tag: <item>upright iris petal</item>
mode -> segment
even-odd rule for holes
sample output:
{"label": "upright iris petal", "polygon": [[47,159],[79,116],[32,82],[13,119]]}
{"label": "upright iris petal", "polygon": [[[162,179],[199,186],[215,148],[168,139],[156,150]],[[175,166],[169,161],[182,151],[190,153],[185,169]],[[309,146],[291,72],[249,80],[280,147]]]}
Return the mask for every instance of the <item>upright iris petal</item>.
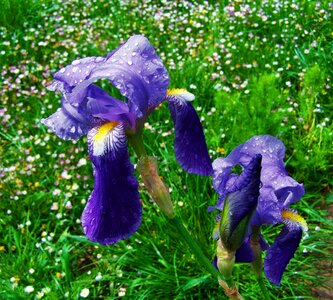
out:
{"label": "upright iris petal", "polygon": [[141,205],[138,192],[138,183],[134,173],[134,167],[130,162],[126,143],[126,139],[123,126],[116,123],[107,123],[102,126],[91,130],[88,135],[88,143],[89,155],[93,163],[94,169],[94,189],[83,212],[82,219],[82,223],[84,231],[88,238],[101,244],[112,244],[133,234],[139,228],[141,221]]}

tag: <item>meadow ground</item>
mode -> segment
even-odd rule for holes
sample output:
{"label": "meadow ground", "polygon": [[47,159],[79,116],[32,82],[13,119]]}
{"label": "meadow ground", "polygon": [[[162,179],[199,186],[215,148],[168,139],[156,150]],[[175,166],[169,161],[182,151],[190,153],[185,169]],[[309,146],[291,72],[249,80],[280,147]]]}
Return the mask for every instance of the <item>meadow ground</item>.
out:
{"label": "meadow ground", "polygon": [[[200,267],[156,206],[152,204],[141,183],[140,190],[144,209],[142,226],[132,237],[112,246],[103,246],[90,242],[83,236],[80,217],[86,201],[93,187],[92,168],[88,159],[85,137],[75,142],[61,140],[41,125],[40,120],[54,112],[59,106],[61,96],[45,89],[52,80],[52,74],[75,59],[90,56],[104,56],[134,34],[144,34],[153,45],[170,73],[172,87],[186,88],[197,96],[193,104],[201,118],[212,160],[226,155],[236,146],[256,134],[272,134],[286,144],[286,167],[290,175],[305,185],[306,195],[293,206],[308,222],[309,231],[286,270],[280,288],[266,282],[273,299],[331,299],[329,279],[332,275],[332,189],[333,33],[333,3],[328,1],[183,1],[134,1],[86,0],[66,1],[0,0],[0,66],[1,70],[0,135],[0,198],[0,299],[77,299],[81,298],[132,299],[223,299],[223,292],[205,270]],[[214,242],[211,237],[216,213],[207,213],[207,207],[216,203],[217,197],[209,178],[186,174],[175,161],[173,149],[173,125],[166,103],[152,113],[145,125],[144,138],[149,152],[158,158],[161,175],[169,186],[177,210],[191,233],[210,257],[214,257]],[[260,299],[260,290],[247,265],[236,265],[235,276],[244,299]],[[264,236],[273,241],[280,227],[264,228]]]}

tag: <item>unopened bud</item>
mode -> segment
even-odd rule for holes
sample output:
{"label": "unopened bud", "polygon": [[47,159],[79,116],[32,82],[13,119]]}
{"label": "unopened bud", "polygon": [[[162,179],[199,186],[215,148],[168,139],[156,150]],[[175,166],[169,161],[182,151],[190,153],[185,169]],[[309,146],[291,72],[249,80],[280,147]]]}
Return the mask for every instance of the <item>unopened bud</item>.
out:
{"label": "unopened bud", "polygon": [[141,175],[142,179],[147,190],[152,197],[154,201],[166,215],[170,218],[175,217],[175,213],[173,208],[173,204],[170,198],[169,191],[167,187],[161,179],[158,173],[158,169],[157,160],[153,157],[147,156],[143,156],[139,161],[137,167],[138,170]]}

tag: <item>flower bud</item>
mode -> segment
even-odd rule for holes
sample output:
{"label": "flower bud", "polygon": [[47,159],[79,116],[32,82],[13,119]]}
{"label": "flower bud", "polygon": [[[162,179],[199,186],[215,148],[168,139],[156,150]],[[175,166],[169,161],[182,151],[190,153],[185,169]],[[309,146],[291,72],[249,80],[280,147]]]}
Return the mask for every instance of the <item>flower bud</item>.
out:
{"label": "flower bud", "polygon": [[158,173],[158,169],[157,160],[153,157],[147,156],[143,156],[139,161],[137,167],[138,170],[141,175],[142,179],[147,190],[152,197],[154,201],[166,215],[170,218],[175,217],[175,213],[173,208],[173,204],[170,198],[170,195],[167,187],[161,179]]}

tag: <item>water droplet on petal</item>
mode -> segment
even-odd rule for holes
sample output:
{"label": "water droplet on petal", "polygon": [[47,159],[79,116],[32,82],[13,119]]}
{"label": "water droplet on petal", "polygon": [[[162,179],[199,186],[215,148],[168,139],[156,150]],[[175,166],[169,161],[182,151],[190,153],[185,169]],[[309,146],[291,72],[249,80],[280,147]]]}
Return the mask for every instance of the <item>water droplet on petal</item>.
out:
{"label": "water droplet on petal", "polygon": [[72,65],[76,65],[80,64],[80,60],[74,60],[72,63]]}
{"label": "water droplet on petal", "polygon": [[58,72],[63,73],[65,73],[66,69],[64,68],[63,68]]}
{"label": "water droplet on petal", "polygon": [[130,66],[134,63],[130,60],[126,62],[129,64],[127,65],[131,65]]}
{"label": "water droplet on petal", "polygon": [[95,59],[95,63],[96,61],[97,63],[102,61],[105,59],[102,57],[96,57]]}

